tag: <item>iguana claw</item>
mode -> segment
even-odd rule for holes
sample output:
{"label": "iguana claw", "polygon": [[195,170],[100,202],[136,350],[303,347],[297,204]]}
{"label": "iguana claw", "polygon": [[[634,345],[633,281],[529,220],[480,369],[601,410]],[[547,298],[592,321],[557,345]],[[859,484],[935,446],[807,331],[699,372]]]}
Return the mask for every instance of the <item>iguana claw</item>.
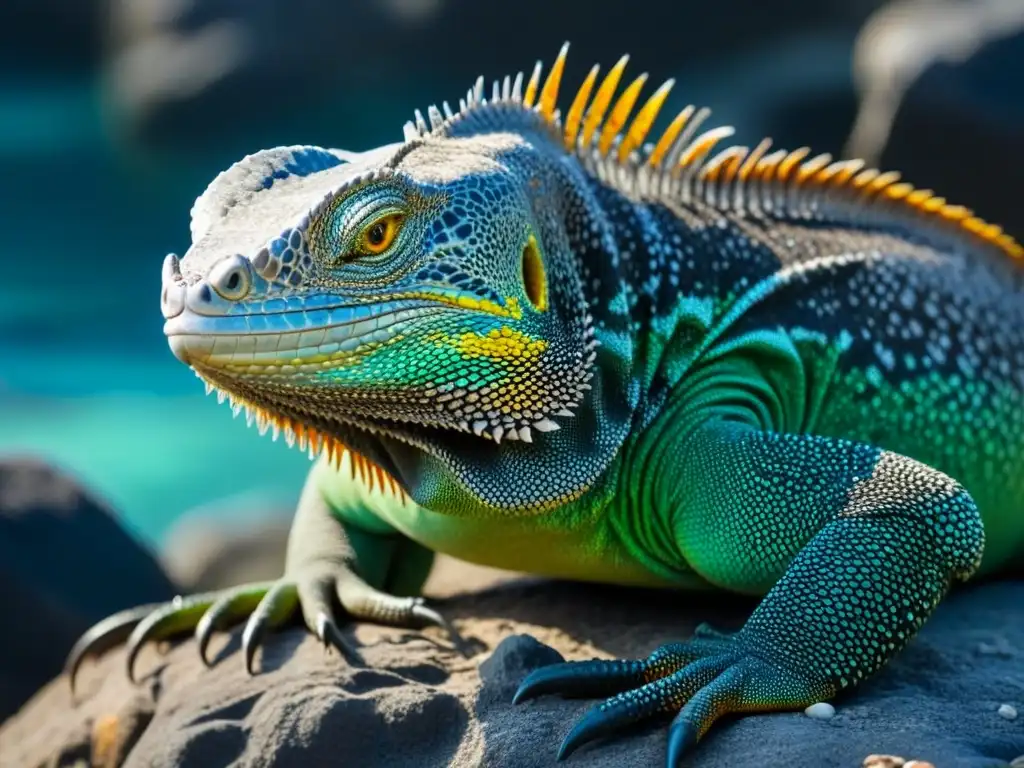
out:
{"label": "iguana claw", "polygon": [[99,655],[125,641],[140,622],[162,604],[154,603],[139,606],[112,614],[94,625],[81,636],[72,648],[65,663],[64,672],[68,677],[72,695],[74,695],[76,674],[83,660],[90,655]]}
{"label": "iguana claw", "polygon": [[243,621],[242,650],[247,673],[253,674],[256,653],[268,631],[280,627],[300,611],[307,626],[325,646],[334,646],[352,665],[363,665],[362,657],[345,639],[333,616],[335,606],[339,601],[349,618],[402,626],[436,625],[447,629],[458,646],[461,639],[440,614],[425,605],[422,598],[397,597],[375,590],[347,572],[337,573],[321,567],[289,575],[277,581],[243,585],[216,592],[176,598],[168,603],[146,605],[120,612],[101,621],[85,632],[70,652],[65,668],[73,693],[76,673],[85,657],[99,654],[127,639],[126,664],[128,678],[135,683],[135,662],[143,646],[150,641],[167,639],[194,630],[198,653],[204,664],[209,667],[208,646],[214,632],[227,630]]}
{"label": "iguana claw", "polygon": [[281,626],[292,616],[299,605],[297,586],[293,581],[284,579],[273,584],[266,592],[248,619],[242,634],[242,646],[246,669],[249,675],[254,674],[254,657],[265,636],[267,630]]}
{"label": "iguana claw", "polygon": [[215,595],[203,594],[185,598],[177,597],[168,603],[160,605],[146,615],[135,627],[127,641],[126,661],[127,675],[132,682],[136,682],[134,674],[135,661],[143,646],[150,640],[162,640],[193,629],[203,614],[215,600]]}
{"label": "iguana claw", "polygon": [[263,597],[270,588],[272,582],[245,585],[225,590],[201,617],[195,628],[195,636],[200,657],[206,666],[212,665],[207,656],[207,647],[214,632],[226,630],[252,614]]}
{"label": "iguana claw", "polygon": [[656,716],[677,713],[669,729],[666,766],[675,768],[719,716],[727,713],[791,709],[821,700],[820,686],[753,655],[738,635],[729,635],[704,627],[692,642],[664,645],[644,660],[597,660],[561,663],[533,671],[523,682],[512,701],[518,703],[543,694],[558,693],[568,697],[614,695],[589,710],[566,735],[557,753],[561,761],[587,742],[610,735],[628,725]]}

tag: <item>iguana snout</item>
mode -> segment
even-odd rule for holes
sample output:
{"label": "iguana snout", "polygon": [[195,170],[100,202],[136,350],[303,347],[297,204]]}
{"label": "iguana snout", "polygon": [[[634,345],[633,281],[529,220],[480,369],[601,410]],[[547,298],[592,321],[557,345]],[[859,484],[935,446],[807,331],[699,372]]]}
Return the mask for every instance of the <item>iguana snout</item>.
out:
{"label": "iguana snout", "polygon": [[238,254],[227,256],[214,262],[204,276],[188,280],[181,274],[179,257],[169,253],[162,264],[161,311],[165,319],[165,332],[174,355],[187,364],[191,364],[195,351],[207,356],[213,353],[216,342],[215,335],[231,336],[246,331],[245,326],[228,318],[250,294],[256,274],[251,261]]}

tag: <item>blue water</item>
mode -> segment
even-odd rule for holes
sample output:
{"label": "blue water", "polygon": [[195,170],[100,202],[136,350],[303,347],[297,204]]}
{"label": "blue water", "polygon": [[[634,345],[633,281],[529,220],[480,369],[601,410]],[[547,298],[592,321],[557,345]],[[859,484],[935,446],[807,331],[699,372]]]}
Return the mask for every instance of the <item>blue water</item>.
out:
{"label": "blue water", "polygon": [[0,83],[0,322],[0,455],[29,453],[53,461],[88,484],[121,514],[129,528],[145,541],[158,544],[174,519],[189,508],[227,497],[261,497],[284,508],[294,503],[309,459],[259,435],[208,396],[190,371],[171,356],[162,334],[158,300],[160,265],[167,251],[181,252],[188,247],[188,211],[196,195],[225,162],[222,158],[187,157],[157,164],[135,158],[110,137],[94,84],[85,80],[74,83]]}

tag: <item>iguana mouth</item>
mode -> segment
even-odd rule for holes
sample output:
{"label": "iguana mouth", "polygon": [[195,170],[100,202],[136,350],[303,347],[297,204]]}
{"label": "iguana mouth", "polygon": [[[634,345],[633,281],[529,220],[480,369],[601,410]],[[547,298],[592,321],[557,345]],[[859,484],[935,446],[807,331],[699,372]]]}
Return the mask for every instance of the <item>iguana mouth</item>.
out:
{"label": "iguana mouth", "polygon": [[298,372],[312,373],[357,362],[367,351],[390,341],[412,322],[447,310],[424,300],[406,300],[373,305],[353,305],[319,309],[313,311],[297,310],[284,312],[205,316],[185,311],[165,322],[164,331],[172,351],[183,362],[252,375]]}

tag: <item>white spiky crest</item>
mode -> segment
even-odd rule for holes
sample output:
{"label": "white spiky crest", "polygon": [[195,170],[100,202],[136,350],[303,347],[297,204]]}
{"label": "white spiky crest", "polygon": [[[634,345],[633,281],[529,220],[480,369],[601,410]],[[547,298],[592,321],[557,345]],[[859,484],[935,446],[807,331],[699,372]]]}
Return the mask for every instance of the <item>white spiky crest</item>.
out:
{"label": "white spiky crest", "polygon": [[626,193],[645,198],[676,201],[684,204],[697,201],[725,210],[761,215],[865,222],[892,222],[907,218],[923,219],[937,231],[993,247],[1024,264],[1024,248],[997,225],[987,223],[963,206],[951,204],[934,193],[900,181],[900,174],[867,167],[861,159],[835,160],[827,153],[812,156],[809,147],[768,153],[772,140],[765,139],[752,148],[732,144],[712,154],[718,143],[735,133],[732,127],[723,125],[700,131],[711,110],[690,105],[678,113],[653,144],[645,141],[675,82],[670,79],[656,89],[637,112],[633,111],[648,76],[645,72],[629,83],[612,103],[629,57],[621,57],[596,87],[599,66],[592,67],[563,118],[556,104],[569,44],[564,43],[542,86],[542,64],[538,60],[524,88],[524,73],[494,81],[490,98],[486,98],[484,78],[479,77],[454,112],[445,101],[440,108],[429,106],[426,119],[420,111],[403,127],[407,151],[429,137],[446,136],[458,122],[478,116],[487,108],[516,106],[530,110],[567,150],[575,153],[589,172]]}

